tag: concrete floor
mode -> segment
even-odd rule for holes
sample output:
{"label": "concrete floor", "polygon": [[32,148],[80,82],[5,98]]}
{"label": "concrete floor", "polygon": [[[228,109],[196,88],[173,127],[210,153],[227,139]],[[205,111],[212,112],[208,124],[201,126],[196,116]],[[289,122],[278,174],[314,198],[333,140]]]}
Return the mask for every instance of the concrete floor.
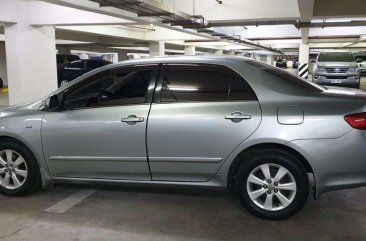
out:
{"label": "concrete floor", "polygon": [[[0,240],[35,240],[86,240],[90,241],[109,240],[238,240],[252,241],[265,240],[300,240],[335,241],[366,240],[366,188],[338,191],[325,194],[316,201],[310,199],[302,211],[290,219],[278,222],[261,220],[250,215],[242,208],[240,204],[225,192],[207,190],[140,187],[115,187],[67,185],[63,184],[47,191],[40,191],[30,196],[17,198],[0,195]],[[61,213],[49,212],[50,208],[61,201],[64,206],[73,202],[78,197],[72,194],[77,193],[90,190],[91,195],[85,199],[81,198],[79,203]],[[366,90],[366,78],[362,79],[362,88]],[[0,106],[5,98],[4,94],[0,99]]]}
{"label": "concrete floor", "polygon": [[334,192],[325,194],[317,201],[310,200],[302,211],[290,219],[278,222],[261,220],[250,215],[241,207],[239,203],[224,192],[193,190],[185,190],[146,188],[129,188],[95,187],[97,191],[77,205],[63,213],[51,213],[44,210],[79,190],[88,187],[71,185],[60,185],[49,191],[40,191],[30,196],[18,198],[0,196],[0,240],[96,240],[235,240],[257,241],[262,240],[318,240],[340,241],[361,240],[366,240],[366,207],[366,188]]}

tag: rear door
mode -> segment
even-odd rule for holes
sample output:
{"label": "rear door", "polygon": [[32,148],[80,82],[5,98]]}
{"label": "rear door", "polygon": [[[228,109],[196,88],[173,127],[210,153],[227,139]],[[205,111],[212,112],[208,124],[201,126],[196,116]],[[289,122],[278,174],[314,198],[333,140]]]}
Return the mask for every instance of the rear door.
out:
{"label": "rear door", "polygon": [[259,125],[261,118],[261,110],[255,94],[243,78],[233,71],[225,67],[209,65],[164,65],[160,74],[148,121],[147,136],[147,143],[150,167],[153,180],[176,181],[206,181],[214,176],[225,159],[238,145],[252,134]]}

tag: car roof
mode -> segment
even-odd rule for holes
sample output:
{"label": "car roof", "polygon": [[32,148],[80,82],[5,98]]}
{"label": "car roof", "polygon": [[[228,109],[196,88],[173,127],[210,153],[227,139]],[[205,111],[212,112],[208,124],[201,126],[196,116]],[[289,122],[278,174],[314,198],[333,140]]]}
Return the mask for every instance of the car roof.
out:
{"label": "car roof", "polygon": [[140,59],[127,60],[123,61],[110,65],[108,66],[113,67],[126,65],[141,64],[155,64],[162,63],[160,64],[177,63],[212,63],[218,63],[236,61],[256,61],[256,60],[245,57],[237,56],[227,56],[221,55],[213,56],[195,56],[185,55],[183,56],[170,56],[156,57],[152,57]]}

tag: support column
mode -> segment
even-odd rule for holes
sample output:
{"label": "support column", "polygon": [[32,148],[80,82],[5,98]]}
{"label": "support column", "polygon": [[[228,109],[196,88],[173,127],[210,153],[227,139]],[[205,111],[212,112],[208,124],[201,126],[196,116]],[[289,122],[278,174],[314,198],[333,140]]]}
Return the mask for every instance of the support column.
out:
{"label": "support column", "polygon": [[272,65],[274,64],[274,59],[273,55],[267,55],[267,59],[266,63]]}
{"label": "support column", "polygon": [[235,52],[236,51],[233,50],[229,51],[228,55],[235,56]]}
{"label": "support column", "polygon": [[55,33],[55,28],[50,26],[38,27],[30,26],[28,22],[28,1],[20,0],[16,0],[17,9],[16,24],[5,24],[4,30],[5,36],[7,67],[9,94],[9,105],[18,104],[42,98],[51,92],[57,89],[57,75],[56,56]]}
{"label": "support column", "polygon": [[118,61],[120,62],[121,61],[128,60],[127,52],[125,51],[118,51]]}
{"label": "support column", "polygon": [[7,86],[7,68],[6,59],[5,44],[0,42],[0,77],[3,81],[3,85],[6,86]]}
{"label": "support column", "polygon": [[160,56],[164,56],[165,54],[165,43],[162,41],[158,41],[160,42],[150,42],[149,45],[149,51],[150,57]]}
{"label": "support column", "polygon": [[185,50],[185,55],[195,55],[195,46],[185,46],[184,52]]}
{"label": "support column", "polygon": [[217,49],[219,50],[215,50],[215,55],[223,55],[223,50],[221,49]]}
{"label": "support column", "polygon": [[71,49],[69,47],[63,46],[57,46],[56,49],[57,49],[57,53],[60,54],[70,55],[71,53]]}
{"label": "support column", "polygon": [[308,72],[309,66],[308,67],[309,59],[309,44],[300,43],[299,48],[299,70],[298,75],[306,79],[308,79],[308,75],[309,71]]}

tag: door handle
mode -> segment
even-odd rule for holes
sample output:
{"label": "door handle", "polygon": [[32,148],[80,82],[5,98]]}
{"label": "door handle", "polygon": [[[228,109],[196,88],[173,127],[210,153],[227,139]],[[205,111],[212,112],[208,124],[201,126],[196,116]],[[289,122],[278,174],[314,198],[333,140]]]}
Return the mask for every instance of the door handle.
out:
{"label": "door handle", "polygon": [[241,112],[235,112],[231,113],[231,115],[225,116],[225,119],[234,120],[238,120],[251,119],[252,116],[250,115],[245,115]]}
{"label": "door handle", "polygon": [[134,115],[130,115],[126,118],[122,118],[121,121],[122,122],[128,123],[132,124],[138,122],[143,122],[144,120],[144,118],[142,117],[137,117]]}

